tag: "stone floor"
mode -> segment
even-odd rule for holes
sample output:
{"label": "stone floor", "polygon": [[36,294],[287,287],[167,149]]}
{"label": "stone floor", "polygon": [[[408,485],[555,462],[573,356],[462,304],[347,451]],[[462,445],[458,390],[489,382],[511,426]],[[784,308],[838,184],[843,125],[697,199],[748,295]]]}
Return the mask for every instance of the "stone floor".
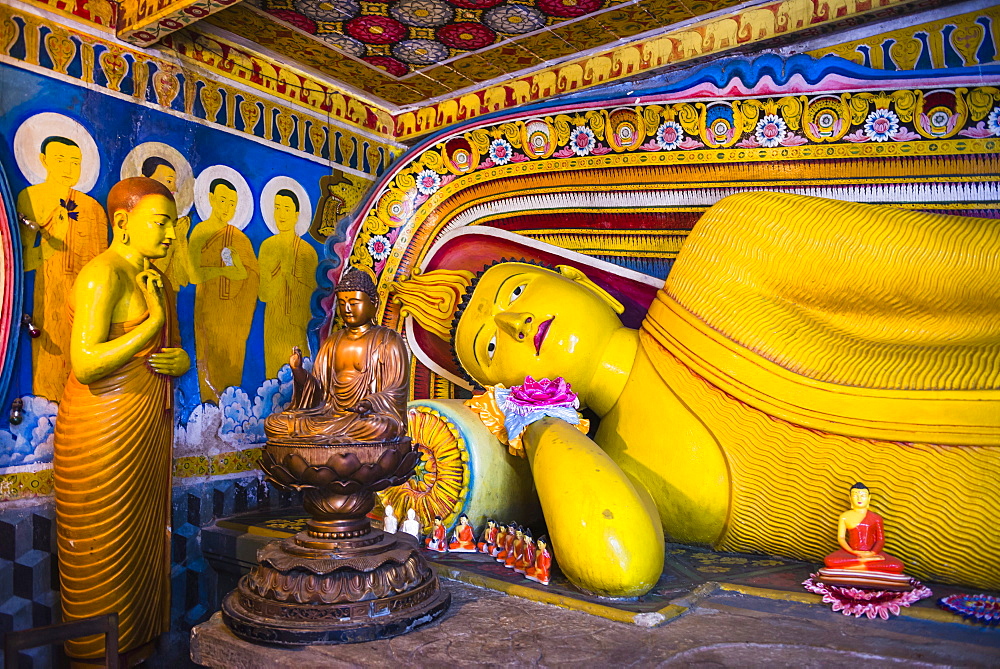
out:
{"label": "stone floor", "polygon": [[959,623],[948,623],[901,617],[886,621],[848,618],[821,605],[763,598],[719,590],[674,603],[689,606],[686,613],[659,627],[645,628],[506,595],[496,591],[447,580],[442,584],[453,596],[452,608],[440,622],[401,637],[363,644],[285,650],[253,645],[234,638],[217,615],[191,632],[191,659],[202,665],[231,669],[252,669],[268,667],[393,667],[532,666],[555,667],[635,666],[762,667],[853,667],[1000,666],[1000,630]]}

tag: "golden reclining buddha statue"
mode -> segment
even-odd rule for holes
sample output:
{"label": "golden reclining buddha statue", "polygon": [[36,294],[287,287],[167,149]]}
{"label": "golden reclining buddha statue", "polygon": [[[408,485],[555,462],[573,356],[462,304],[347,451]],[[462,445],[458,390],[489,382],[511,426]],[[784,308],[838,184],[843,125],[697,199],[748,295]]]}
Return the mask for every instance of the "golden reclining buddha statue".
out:
{"label": "golden reclining buddha statue", "polygon": [[545,268],[517,261],[495,264],[470,281],[467,273],[438,268],[397,285],[403,309],[429,332],[447,332],[448,313],[435,313],[419,295],[437,282],[468,288],[452,329],[454,350],[465,372],[482,385],[518,385],[526,379],[564,377],[601,422],[593,441],[565,422],[549,418],[529,425],[522,436],[560,566],[571,581],[592,593],[630,597],[650,590],[663,570],[662,538],[730,551],[771,553],[819,561],[831,550],[827,520],[839,510],[843,487],[861,479],[878,492],[879,512],[894,529],[886,548],[920,578],[1000,589],[1000,529],[995,510],[1000,504],[1000,229],[989,220],[931,214],[778,193],[751,193],[728,197],[709,209],[694,228],[638,331],[622,326],[620,302],[575,267]]}

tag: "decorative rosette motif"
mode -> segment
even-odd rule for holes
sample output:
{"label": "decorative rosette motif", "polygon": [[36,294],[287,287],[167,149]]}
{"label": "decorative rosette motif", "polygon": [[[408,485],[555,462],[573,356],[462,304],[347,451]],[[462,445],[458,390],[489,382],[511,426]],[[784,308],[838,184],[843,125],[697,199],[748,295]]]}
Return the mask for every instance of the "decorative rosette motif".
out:
{"label": "decorative rosette motif", "polygon": [[445,59],[449,56],[449,49],[439,42],[427,39],[409,39],[400,42],[392,47],[392,54],[401,61],[414,65],[423,66],[430,65]]}
{"label": "decorative rosette motif", "polygon": [[454,19],[454,8],[443,0],[398,0],[390,9],[391,16],[406,25],[424,28],[430,28],[444,26]]}
{"label": "decorative rosette motif", "polygon": [[295,10],[308,17],[317,21],[334,22],[347,21],[358,15],[360,11],[360,4],[355,0],[296,0],[294,4]]}
{"label": "decorative rosette motif", "polygon": [[419,193],[426,195],[431,195],[437,191],[441,185],[441,178],[439,174],[429,169],[424,169],[416,175],[416,187]]}
{"label": "decorative rosette motif", "polygon": [[994,136],[1000,136],[1000,107],[994,107],[988,115],[987,122],[987,128]]}
{"label": "decorative rosette motif", "polygon": [[489,156],[495,165],[506,165],[510,160],[513,152],[513,148],[509,142],[501,138],[492,141],[489,148]]}
{"label": "decorative rosette motif", "polygon": [[898,115],[893,111],[886,109],[877,109],[868,115],[864,124],[863,130],[864,134],[872,140],[878,142],[883,142],[888,140],[898,133],[900,128]]}
{"label": "decorative rosette motif", "polygon": [[370,56],[362,58],[364,61],[384,70],[390,74],[397,77],[405,75],[410,71],[408,66],[395,58],[388,56]]}
{"label": "decorative rosette motif", "polygon": [[407,35],[407,28],[397,20],[383,16],[365,15],[352,20],[346,24],[346,31],[352,37],[367,44],[391,44],[399,41]]}
{"label": "decorative rosette motif", "polygon": [[317,35],[323,41],[348,54],[357,57],[361,57],[365,55],[367,51],[365,45],[355,39],[341,33],[335,32],[324,32]]}
{"label": "decorative rosette motif", "polygon": [[437,37],[440,42],[452,48],[466,50],[472,50],[485,47],[493,43],[497,37],[495,32],[484,25],[474,22],[460,22],[443,26],[437,32]]}
{"label": "decorative rosette motif", "polygon": [[315,21],[304,15],[295,11],[276,9],[269,12],[272,16],[297,28],[309,34],[315,34],[317,31],[317,25]]}
{"label": "decorative rosette motif", "polygon": [[576,126],[570,133],[569,145],[571,149],[576,155],[581,157],[589,155],[594,149],[596,145],[596,138],[594,133],[588,126]]}
{"label": "decorative rosette motif", "polygon": [[483,15],[482,22],[494,31],[509,34],[524,34],[544,27],[546,23],[545,15],[536,8],[523,5],[505,4],[486,11]]}
{"label": "decorative rosette motif", "polygon": [[656,135],[656,142],[662,150],[673,150],[677,148],[684,139],[684,135],[682,127],[677,122],[671,121],[667,121],[659,126]]}
{"label": "decorative rosette motif", "polygon": [[1000,624],[1000,597],[995,595],[979,594],[954,594],[941,598],[938,602],[941,607],[952,612],[962,616],[967,620],[993,626]]}
{"label": "decorative rosette motif", "polygon": [[419,449],[420,457],[413,475],[400,485],[386,489],[378,495],[382,505],[390,504],[403,515],[410,508],[414,509],[423,524],[429,528],[434,516],[441,516],[446,526],[450,524],[464,508],[468,495],[471,476],[468,463],[468,447],[456,426],[447,417],[428,407],[418,406],[408,409],[408,433]]}
{"label": "decorative rosette motif", "polygon": [[482,10],[489,9],[506,1],[504,0],[448,0],[450,4],[463,9]]}
{"label": "decorative rosette motif", "polygon": [[786,123],[780,116],[773,114],[767,114],[756,124],[754,135],[757,142],[762,146],[766,148],[774,148],[780,146],[787,136],[787,127]]}
{"label": "decorative rosette motif", "polygon": [[372,257],[375,262],[379,262],[385,260],[389,255],[391,251],[391,241],[384,235],[373,235],[367,243],[367,248]]}
{"label": "decorative rosette motif", "polygon": [[552,16],[563,18],[575,18],[600,9],[604,0],[537,0],[537,6],[544,12]]}

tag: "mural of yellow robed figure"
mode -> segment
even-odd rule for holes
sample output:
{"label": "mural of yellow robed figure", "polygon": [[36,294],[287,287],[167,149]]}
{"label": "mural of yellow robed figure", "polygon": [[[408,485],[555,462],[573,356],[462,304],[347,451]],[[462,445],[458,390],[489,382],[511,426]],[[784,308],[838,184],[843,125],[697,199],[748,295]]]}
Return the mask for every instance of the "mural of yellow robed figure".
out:
{"label": "mural of yellow robed figure", "polygon": [[[205,186],[209,216],[194,227],[189,242],[191,282],[197,285],[195,300],[195,341],[202,402],[217,402],[226,387],[241,385],[247,340],[251,326],[258,293],[259,272],[257,260],[250,239],[232,222],[246,204],[240,201],[250,196],[248,189],[241,195],[245,183],[231,168],[226,168],[231,178],[214,178]],[[244,225],[250,219],[248,215],[238,222]]]}
{"label": "mural of yellow robed figure", "polygon": [[[150,260],[164,257],[175,238],[175,206],[169,190],[152,179],[137,177],[118,182],[107,198],[115,235],[110,248],[83,267],[75,284],[70,305],[73,316],[70,355],[72,374],[67,383],[55,425],[53,461],[61,601],[64,621],[118,612],[120,651],[143,655],[146,645],[169,628],[169,535],[173,424],[172,379],[185,373],[190,365],[172,318],[172,292]],[[68,655],[78,658],[100,658],[104,652],[103,637],[94,635],[66,643]]]}
{"label": "mural of yellow robed figure", "polygon": [[[594,443],[572,426],[553,418],[531,424],[522,435],[551,534],[564,571],[582,588],[604,594],[636,594],[652,586],[659,556],[655,542],[632,539],[650,532],[645,499],[670,539],[733,551],[774,553],[819,561],[829,552],[828,518],[838,510],[844,486],[861,479],[879,491],[878,511],[895,528],[885,547],[919,577],[1000,589],[1000,525],[994,519],[1000,496],[1000,288],[1000,229],[988,220],[927,214],[771,192],[728,197],[707,211],[692,232],[639,330],[624,328],[615,299],[572,266],[553,270],[511,261],[487,269],[473,284],[454,331],[455,352],[464,369],[481,384],[521,384],[525,378],[565,378],[601,419]],[[406,309],[432,331],[436,319],[416,301]],[[434,282],[435,271],[411,279],[414,284]]]}
{"label": "mural of yellow robed figure", "polygon": [[[273,224],[277,232],[261,244],[259,254],[261,280],[259,286],[259,299],[266,305],[264,315],[264,338],[265,370],[268,378],[276,378],[279,370],[288,360],[289,352],[295,347],[308,352],[307,327],[311,317],[310,300],[317,285],[315,276],[318,264],[318,256],[315,250],[301,238],[297,229],[302,213],[299,195],[288,188],[276,191],[273,201]],[[305,216],[302,230],[307,229],[311,217]]]}
{"label": "mural of yellow robed figure", "polygon": [[30,227],[21,225],[25,272],[35,271],[33,318],[42,333],[32,341],[33,393],[59,402],[69,374],[69,351],[70,329],[65,307],[74,281],[85,264],[106,249],[108,231],[107,218],[101,205],[91,197],[75,189],[81,177],[83,154],[79,142],[63,136],[49,136],[41,142],[39,160],[45,171],[45,180],[22,190],[17,201],[17,211],[37,225]]}

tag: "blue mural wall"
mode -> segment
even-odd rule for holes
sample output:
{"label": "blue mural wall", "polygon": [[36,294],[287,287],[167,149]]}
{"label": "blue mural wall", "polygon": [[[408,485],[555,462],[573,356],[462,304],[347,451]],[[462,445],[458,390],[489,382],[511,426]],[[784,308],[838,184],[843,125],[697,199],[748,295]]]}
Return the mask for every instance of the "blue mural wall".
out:
{"label": "blue mural wall", "polygon": [[[208,214],[196,201],[206,199],[207,177],[227,177],[237,183],[240,201],[231,223],[248,218],[243,231],[256,257],[274,229],[273,214],[262,207],[260,199],[266,188],[272,203],[276,189],[283,186],[298,194],[300,212],[320,206],[319,180],[332,172],[329,166],[294,153],[277,150],[237,133],[227,133],[123,99],[0,63],[0,160],[14,197],[37,180],[39,139],[51,135],[73,135],[82,149],[80,188],[103,207],[108,191],[121,177],[123,164],[129,161],[134,174],[146,156],[178,156],[190,166],[177,168],[178,204],[195,199],[189,213],[191,231]],[[240,386],[217,390],[221,397],[204,405],[199,387],[198,364],[202,362],[195,345],[195,284],[188,284],[177,291],[177,313],[183,344],[192,359],[192,369],[176,382],[177,455],[197,453],[203,443],[218,436],[236,449],[261,441],[260,420],[289,397],[288,369],[268,381],[264,352],[265,304],[255,299],[250,304],[253,313],[247,333],[236,332],[218,345],[246,348]],[[32,340],[22,328],[10,388],[0,410],[0,471],[26,465],[43,465],[51,460],[51,436],[57,404],[36,392],[32,369]],[[24,312],[34,314],[39,306],[33,304],[35,271],[25,273]],[[24,421],[11,426],[7,418],[12,399],[24,398]],[[303,231],[301,241],[318,253],[323,245]],[[305,214],[294,230],[299,233]],[[261,268],[260,282],[268,282]],[[133,150],[141,146],[148,147],[136,154]],[[308,279],[315,282],[315,271]]]}

